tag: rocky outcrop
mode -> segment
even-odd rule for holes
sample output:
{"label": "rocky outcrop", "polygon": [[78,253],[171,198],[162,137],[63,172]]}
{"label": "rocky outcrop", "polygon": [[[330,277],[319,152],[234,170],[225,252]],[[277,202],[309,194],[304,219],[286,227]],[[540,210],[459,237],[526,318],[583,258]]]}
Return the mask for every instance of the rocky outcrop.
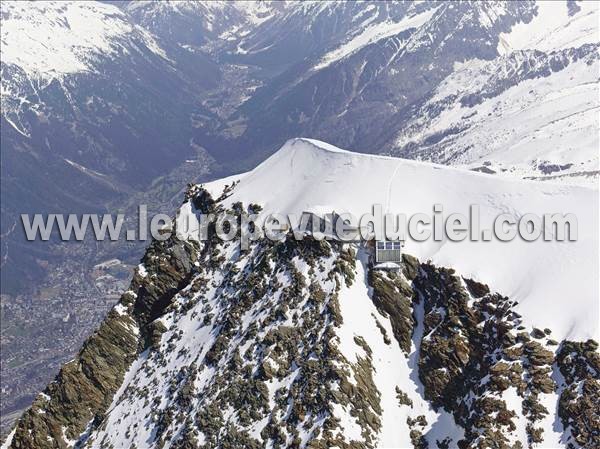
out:
{"label": "rocky outcrop", "polygon": [[410,285],[403,278],[392,273],[382,271],[370,270],[369,275],[369,284],[373,288],[372,299],[374,303],[382,315],[389,317],[394,335],[399,345],[406,354],[410,353],[414,324],[414,320],[412,314],[412,304],[414,292]]}
{"label": "rocky outcrop", "polygon": [[146,273],[144,277],[137,273],[132,286],[137,293],[133,296],[125,296],[124,305],[132,307],[132,316],[140,326],[144,335],[147,326],[162,315],[167,310],[176,294],[189,284],[190,278],[193,271],[193,264],[198,256],[198,244],[193,241],[180,241],[173,235],[169,240],[161,242],[156,241],[151,244],[141,261]]}
{"label": "rocky outcrop", "polygon": [[[551,376],[554,353],[530,338],[527,333],[517,331],[521,323],[520,316],[511,309],[516,304],[500,294],[491,293],[488,287],[472,280],[459,278],[452,270],[425,264],[420,267],[424,275],[415,279],[414,285],[424,303],[424,335],[420,346],[419,376],[425,387],[425,396],[434,405],[452,413],[457,423],[465,429],[465,438],[457,443],[461,448],[474,447],[520,448],[525,444],[540,443],[543,438],[543,429],[536,425],[550,412],[540,403],[540,395],[554,393],[556,386]],[[527,421],[527,441],[515,441],[512,435],[516,428],[515,421],[520,413]],[[522,410],[511,409],[505,395],[510,390],[515,391],[522,403]]]}
{"label": "rocky outcrop", "polygon": [[564,341],[555,360],[560,372],[564,379],[560,396],[558,412],[566,432],[566,439],[569,449],[600,447],[600,410],[598,404],[600,404],[600,355],[598,351],[598,343],[592,340],[585,342]]}
{"label": "rocky outcrop", "polygon": [[130,316],[122,315],[113,310],[93,335],[88,339],[75,359],[63,366],[56,379],[36,399],[31,407],[23,416],[18,423],[11,447],[16,449],[45,448],[66,448],[69,440],[77,440],[89,425],[94,426],[100,422],[111,401],[114,394],[122,383],[125,372],[138,353],[138,340],[136,323]]}
{"label": "rocky outcrop", "polygon": [[[364,449],[378,447],[389,407],[397,407],[403,422],[397,424],[414,448],[481,448],[518,449],[537,444],[545,439],[543,421],[549,416],[548,398],[555,397],[566,440],[572,449],[597,447],[600,357],[595,342],[557,342],[551,339],[551,329],[525,329],[512,300],[492,291],[486,284],[458,276],[452,269],[421,262],[405,253],[399,272],[373,270],[365,261],[366,246],[316,239],[309,234],[299,242],[290,235],[281,241],[258,240],[242,251],[237,241],[221,242],[210,228],[203,244],[174,238],[150,244],[126,294],[72,362],[68,363],[19,422],[11,448],[121,447],[181,448],[323,448]],[[226,209],[222,204],[235,186],[228,186],[216,201],[203,189],[191,187],[186,198],[198,211],[249,213],[261,206],[236,203]],[[462,432],[433,442],[429,434],[432,424],[422,412],[430,407],[450,414]],[[381,374],[399,359],[410,371],[410,381],[383,386]],[[364,316],[352,316],[352,300],[368,303]]]}
{"label": "rocky outcrop", "polygon": [[54,381],[40,394],[18,422],[10,448],[21,449],[51,449],[70,447],[85,433],[91,431],[102,423],[103,418],[123,380],[127,370],[140,353],[160,338],[161,323],[157,320],[168,308],[174,295],[186,286],[199,248],[196,243],[180,241],[174,236],[165,241],[153,241],[142,259],[142,269],[136,271],[128,291],[123,294],[117,306],[110,312],[97,330],[85,342],[76,358],[64,365]]}

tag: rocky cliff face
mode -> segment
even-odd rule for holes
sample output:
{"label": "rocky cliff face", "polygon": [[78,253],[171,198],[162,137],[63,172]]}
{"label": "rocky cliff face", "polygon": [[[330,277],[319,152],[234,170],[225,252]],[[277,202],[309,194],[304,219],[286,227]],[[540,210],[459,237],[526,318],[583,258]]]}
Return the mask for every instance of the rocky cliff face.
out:
{"label": "rocky cliff face", "polygon": [[[207,242],[181,241],[176,238],[154,243],[147,250],[127,292],[72,362],[67,363],[19,422],[8,446],[14,448],[158,448],[233,447],[350,448],[399,447],[432,448],[475,447],[524,448],[540,442],[572,448],[591,448],[600,445],[597,405],[600,400],[600,362],[596,342],[553,341],[551,329],[525,329],[510,299],[493,292],[485,285],[462,277],[449,268],[438,267],[404,254],[401,272],[373,271],[366,246],[306,238],[298,242],[290,236],[280,241],[259,240],[243,251],[237,242],[221,242],[210,228]],[[197,211],[223,212],[222,197],[215,200],[205,191],[194,187],[187,196]],[[248,205],[237,203],[232,206],[238,213],[248,213]]]}
{"label": "rocky cliff face", "polygon": [[[129,290],[123,294],[119,303],[108,315],[102,324],[84,344],[76,358],[64,365],[56,378],[36,399],[32,406],[20,420],[12,441],[12,447],[21,448],[67,447],[101,422],[119,388],[130,365],[160,333],[160,325],[152,320],[162,314],[176,293],[185,285],[191,271],[191,262],[196,256],[196,245],[188,243],[171,240],[165,242],[154,242],[148,249],[143,259],[146,274],[142,276],[139,272],[134,276]],[[154,280],[150,283],[144,279],[149,276]]]}

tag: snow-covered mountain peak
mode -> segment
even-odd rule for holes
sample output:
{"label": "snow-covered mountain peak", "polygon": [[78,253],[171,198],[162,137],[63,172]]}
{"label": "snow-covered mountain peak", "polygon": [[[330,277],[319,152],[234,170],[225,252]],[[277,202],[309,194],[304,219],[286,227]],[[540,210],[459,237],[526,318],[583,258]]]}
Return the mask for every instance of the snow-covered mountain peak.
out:
{"label": "snow-covered mountain peak", "polygon": [[[528,443],[543,443],[548,447],[595,448],[597,418],[592,405],[597,398],[600,361],[596,342],[563,340],[595,334],[596,299],[589,296],[598,267],[581,245],[563,246],[548,242],[498,246],[490,242],[475,250],[469,243],[437,242],[425,249],[407,243],[397,271],[387,272],[374,267],[372,245],[323,240],[309,234],[296,241],[290,232],[280,242],[258,239],[243,250],[238,240],[222,241],[211,229],[203,242],[171,235],[167,240],[151,242],[127,291],[77,355],[36,399],[6,443],[13,449],[26,447],[100,449],[108,446],[186,449],[200,447],[358,448],[427,447],[440,449],[478,447],[522,448]],[[294,212],[319,204],[360,214],[372,202],[383,202],[389,211],[408,213],[437,201],[448,210],[473,202],[482,204],[484,226],[491,213],[501,211],[519,216],[525,211],[537,212],[552,205],[560,210],[569,202],[575,212],[599,199],[595,190],[505,179],[418,162],[351,153],[312,139],[292,139],[267,161],[245,175],[187,188],[183,209],[190,214],[252,211],[257,203],[268,212]],[[597,246],[597,214],[580,215],[580,236],[588,247]],[[468,274],[471,259],[480,267],[475,280]],[[431,249],[433,262],[411,256]]]}
{"label": "snow-covered mountain peak", "polygon": [[96,2],[66,2],[58,1],[42,2],[2,2],[2,63],[16,65],[32,76],[44,78],[92,70],[97,59],[121,52],[126,51],[120,41],[131,33],[135,33],[149,49],[162,56],[166,57],[152,36],[144,30],[130,23],[124,13],[117,6]]}
{"label": "snow-covered mountain peak", "polygon": [[[434,204],[442,204],[445,212],[469,216],[469,205],[480,206],[480,228],[489,230],[499,213],[518,219],[525,214],[572,213],[578,217],[578,242],[406,241],[400,271],[383,272],[373,267],[372,245],[318,240],[253,241],[248,251],[235,242],[172,237],[166,242],[152,242],[117,306],[21,419],[12,435],[12,448],[248,448],[503,447],[600,447],[597,410],[600,388],[600,362],[595,341],[581,341],[598,335],[598,70],[597,3],[568,0],[550,3],[520,2],[109,1],[2,3],[2,181],[11,217],[41,203],[49,210],[118,204],[114,194],[176,204],[170,187],[248,168],[272,153],[266,161],[248,173],[189,188],[177,216],[228,210],[271,213],[348,212],[360,217],[378,203],[390,214],[432,214]],[[1,252],[4,266],[19,268],[5,276],[38,286],[28,275],[40,262],[16,241]],[[410,159],[358,154],[309,138],[291,139],[273,155],[280,142],[297,135],[312,136],[361,152],[403,156]],[[9,368],[11,373],[40,371],[44,360]],[[39,342],[23,347],[10,342],[19,359]],[[15,405],[41,386],[22,393],[17,382]]]}
{"label": "snow-covered mountain peak", "polygon": [[[443,204],[445,216],[459,212],[469,217],[469,205],[479,205],[481,209],[481,229],[493,229],[493,221],[498,214],[508,213],[516,219],[529,212],[542,216],[546,213],[574,213],[578,219],[579,238],[577,242],[548,242],[541,239],[530,243],[517,238],[509,243],[494,240],[489,242],[465,240],[461,242],[442,241],[406,242],[406,250],[423,260],[431,260],[443,266],[451,266],[464,275],[490,283],[500,292],[516,299],[527,323],[536,326],[550,325],[561,338],[584,338],[595,336],[598,332],[596,316],[589,310],[597,310],[598,285],[595,273],[599,270],[596,250],[598,243],[598,209],[590,206],[598,203],[598,190],[591,188],[530,181],[487,175],[468,170],[409,160],[344,151],[332,145],[312,139],[290,139],[280,150],[252,171],[208,184],[206,188],[218,197],[225,186],[235,180],[240,181],[226,203],[260,203],[266,213],[301,213],[315,208],[349,212],[358,217],[371,212],[373,204],[381,204],[385,211],[410,216],[417,213],[432,214],[434,204]],[[533,267],[528,272],[522,266]]]}

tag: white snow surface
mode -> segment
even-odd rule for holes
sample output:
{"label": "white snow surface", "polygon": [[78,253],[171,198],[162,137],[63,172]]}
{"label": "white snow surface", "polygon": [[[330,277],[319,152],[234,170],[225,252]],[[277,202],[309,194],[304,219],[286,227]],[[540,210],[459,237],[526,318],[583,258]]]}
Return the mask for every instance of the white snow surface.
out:
{"label": "white snow surface", "polygon": [[[356,281],[349,287],[343,287],[340,291],[340,309],[345,321],[337,332],[340,339],[340,350],[348,357],[356,356],[365,357],[364,350],[358,349],[354,339],[355,335],[362,337],[372,351],[372,356],[374,371],[374,381],[381,394],[382,420],[382,429],[379,436],[378,447],[385,448],[411,448],[410,429],[407,423],[407,418],[413,418],[423,414],[429,424],[424,430],[431,441],[435,441],[438,432],[434,428],[437,424],[443,427],[441,440],[450,435],[456,442],[464,436],[452,417],[441,410],[436,413],[422,395],[423,386],[415,374],[416,370],[417,350],[413,342],[410,355],[406,356],[397,344],[382,344],[382,333],[377,327],[377,323],[384,327],[386,334],[393,337],[393,332],[389,319],[381,314],[372,301],[367,300],[370,296],[367,280],[366,266],[368,262],[368,257],[362,249],[358,255],[356,274]],[[412,406],[401,405],[397,398],[397,387],[405,393],[412,402]],[[349,359],[353,364],[356,359]],[[456,428],[456,435],[451,431]],[[423,330],[416,329],[417,334]]]}
{"label": "white snow surface", "polygon": [[433,204],[443,204],[445,218],[451,213],[460,213],[469,217],[469,205],[480,205],[480,229],[493,229],[493,220],[500,214],[508,214],[517,220],[528,212],[541,216],[546,213],[575,214],[578,221],[578,240],[562,242],[538,240],[529,243],[518,238],[510,242],[492,241],[471,241],[453,242],[449,240],[418,242],[408,239],[403,250],[423,260],[431,260],[436,264],[453,268],[462,275],[489,284],[491,289],[520,302],[516,309],[522,314],[525,326],[551,327],[555,337],[579,340],[598,336],[599,263],[598,258],[598,189],[594,188],[498,177],[435,164],[348,152],[325,143],[310,139],[299,138],[290,140],[275,154],[250,172],[209,183],[205,187],[217,197],[225,186],[235,180],[241,181],[226,202],[258,203],[263,206],[263,213],[300,214],[316,205],[349,212],[358,217],[371,212],[373,204],[382,204],[385,211],[395,214],[425,213],[433,217]]}
{"label": "white snow surface", "polygon": [[600,19],[600,4],[596,1],[583,1],[575,3],[581,10],[569,17],[567,2],[545,1],[536,1],[537,13],[530,23],[526,24],[521,22],[513,26],[509,33],[501,33],[498,48],[499,54],[505,54],[516,50],[537,49],[543,51],[549,51],[567,48],[575,48],[587,43],[596,43],[600,41],[600,28],[598,24]]}
{"label": "white snow surface", "polygon": [[167,58],[150,33],[130,23],[126,15],[117,6],[98,2],[56,1],[38,1],[36,2],[3,2],[1,7],[2,15],[1,44],[2,62],[19,66],[31,76],[45,78],[92,70],[95,60],[126,50],[119,40],[134,32],[147,47],[160,56]]}
{"label": "white snow surface", "polygon": [[12,442],[13,437],[16,432],[16,428],[13,428],[7,436],[5,441],[0,447],[0,449],[8,449],[8,448]]}
{"label": "white snow surface", "polygon": [[[600,127],[598,115],[600,109],[597,48],[581,59],[573,58],[574,50],[588,44],[598,44],[600,40],[600,2],[574,2],[569,16],[567,1],[537,1],[535,7],[535,14],[529,23],[517,22],[508,32],[500,34],[497,50],[500,56],[491,61],[469,60],[456,64],[453,72],[437,87],[434,95],[397,134],[395,145],[401,154],[408,143],[420,149],[418,158],[456,166],[475,168],[485,164],[499,175],[560,181],[567,184],[597,185],[600,171],[598,131]],[[497,90],[478,103],[466,105],[460,103],[469,95],[495,86]],[[522,71],[539,69],[535,76],[519,81]],[[542,65],[547,59],[545,53],[556,59],[543,72]],[[496,14],[502,14],[502,7],[498,4]],[[553,167],[550,173],[543,167]]]}
{"label": "white snow surface", "polygon": [[405,17],[398,22],[389,21],[377,23],[367,27],[358,34],[342,45],[324,55],[314,69],[319,70],[324,68],[339,60],[340,60],[354,53],[364,47],[380,40],[394,35],[406,30],[413,28],[417,28],[429,21],[437,9],[435,8],[414,15]]}
{"label": "white snow surface", "polygon": [[539,177],[543,174],[536,168],[542,163],[559,165],[569,167],[550,175],[560,175],[564,183],[597,184],[600,165],[598,152],[599,104],[598,61],[579,60],[548,76],[525,80],[476,105],[462,105],[460,101],[472,91],[472,87],[485,85],[498,76],[499,70],[512,70],[512,65],[525,61],[524,57],[515,61],[501,58],[489,62],[474,60],[462,64],[439,85],[434,96],[422,110],[442,108],[440,113],[432,117],[425,112],[418,114],[398,135],[396,144],[401,147],[411,142],[423,145],[428,139],[453,129],[460,129],[444,139],[446,151],[441,154],[429,153],[429,157],[444,163],[473,167],[488,163],[500,176]]}

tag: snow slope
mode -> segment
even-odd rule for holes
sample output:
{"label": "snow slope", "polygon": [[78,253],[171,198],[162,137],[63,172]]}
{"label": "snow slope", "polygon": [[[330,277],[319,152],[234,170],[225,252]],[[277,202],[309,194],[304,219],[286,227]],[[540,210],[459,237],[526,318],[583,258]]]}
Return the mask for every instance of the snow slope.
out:
{"label": "snow slope", "polygon": [[123,12],[117,6],[96,2],[2,2],[2,63],[17,65],[31,76],[44,78],[91,70],[96,60],[125,50],[120,41],[132,32],[140,37],[147,47],[162,57],[167,57],[150,34],[141,28],[132,25]]}
{"label": "snow slope", "polygon": [[[587,417],[578,417],[573,429],[563,428],[565,404],[559,398],[562,387],[588,401],[592,397],[572,379],[559,379],[574,363],[557,358],[547,332],[520,332],[530,326],[549,329],[552,339],[583,339],[597,335],[597,195],[595,189],[508,179],[426,163],[347,152],[322,142],[302,138],[288,141],[278,152],[251,172],[203,185],[189,187],[175,227],[202,210],[210,212],[257,203],[268,213],[300,213],[306,209],[347,211],[360,216],[378,202],[390,213],[431,212],[433,203],[441,203],[447,212],[465,212],[469,204],[481,205],[483,229],[498,212],[520,217],[523,213],[572,212],[579,217],[579,241],[570,243],[538,242],[407,242],[405,251],[484,282],[511,298],[490,294],[480,295],[452,271],[407,259],[400,273],[369,270],[368,250],[356,243],[320,243],[309,237],[301,244],[290,239],[275,244],[262,239],[243,251],[237,241],[186,242],[175,238],[151,244],[136,271],[131,286],[94,336],[83,347],[88,349],[64,367],[62,375],[36,398],[12,437],[15,449],[32,440],[49,449],[58,445],[83,448],[124,447],[226,447],[225,441],[240,447],[270,447],[275,439],[284,447],[305,447],[310,441],[328,448],[349,443],[362,447],[408,448],[418,440],[430,442],[430,447],[457,447],[458,441],[479,442],[500,441],[527,443],[533,431],[544,436],[541,447],[564,447],[588,425]],[[129,348],[127,365],[113,367],[99,362],[87,370],[89,356],[102,361],[107,343],[120,350]],[[63,397],[94,397],[95,387],[80,387],[99,377],[119,380],[98,393],[103,402],[75,404]],[[542,403],[547,407],[534,418],[530,406]],[[64,415],[77,416],[77,421],[62,427]]]}
{"label": "snow slope", "polygon": [[418,28],[429,20],[437,10],[435,8],[414,15],[408,16],[397,22],[388,21],[375,24],[367,27],[358,34],[337,48],[324,55],[320,61],[314,68],[316,71],[322,69],[354,53],[364,47],[378,41],[412,28]]}
{"label": "snow slope", "polygon": [[422,102],[398,128],[395,139],[388,154],[452,165],[480,169],[483,165],[496,174],[584,185],[597,184],[600,171],[598,156],[599,102],[598,68],[600,35],[598,2],[555,2],[537,1],[531,20],[519,21],[498,37],[497,58],[483,60],[471,59],[455,64],[454,69],[435,89],[433,95]]}
{"label": "snow slope", "polygon": [[542,216],[546,213],[574,213],[578,220],[578,241],[572,242],[523,241],[517,238],[511,242],[489,241],[437,242],[430,240],[421,243],[407,240],[405,250],[423,260],[431,259],[437,265],[452,267],[462,274],[488,284],[493,289],[518,301],[518,309],[527,325],[552,328],[558,338],[584,339],[598,335],[598,189],[496,177],[449,167],[381,156],[373,156],[347,152],[325,143],[308,139],[294,139],[287,142],[281,150],[250,172],[210,183],[206,188],[218,195],[225,185],[236,179],[241,181],[227,201],[262,204],[265,213],[299,213],[315,207],[348,212],[358,216],[371,212],[372,204],[382,204],[385,210],[395,214],[433,213],[433,204],[443,204],[445,216],[451,213],[461,213],[468,217],[469,205],[479,205],[481,212],[481,229],[493,229],[493,219],[500,214],[509,214],[517,219],[528,212]]}
{"label": "snow slope", "polygon": [[[581,56],[557,53],[547,57],[531,52],[524,52],[490,61],[470,61],[460,66],[438,86],[434,95],[407,124],[397,137],[396,145],[401,148],[419,144],[418,156],[424,159],[446,164],[480,167],[483,163],[500,175],[525,177],[562,176],[563,182],[596,184],[599,167],[598,150],[598,97],[599,93],[597,49],[589,48]],[[563,60],[566,66],[554,72],[549,68],[559,66]],[[519,82],[518,77],[527,71],[532,73]],[[545,165],[551,169],[544,171]]]}
{"label": "snow slope", "polygon": [[537,49],[543,51],[550,51],[560,49],[578,47],[587,43],[597,43],[600,39],[598,23],[600,19],[598,2],[575,2],[573,13],[569,14],[568,2],[537,1],[536,5],[538,10],[536,16],[529,24],[519,23],[514,26],[509,33],[501,33],[498,48],[499,54],[506,54],[515,50]]}

